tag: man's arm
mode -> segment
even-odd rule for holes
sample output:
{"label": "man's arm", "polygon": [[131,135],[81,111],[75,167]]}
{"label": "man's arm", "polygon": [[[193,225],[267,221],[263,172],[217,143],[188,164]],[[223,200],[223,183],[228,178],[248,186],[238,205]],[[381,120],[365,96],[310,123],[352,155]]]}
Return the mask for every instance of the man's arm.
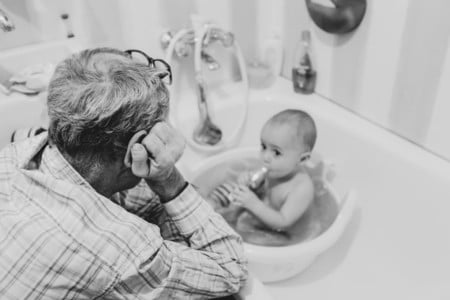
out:
{"label": "man's arm", "polygon": [[188,185],[174,165],[184,150],[184,138],[166,123],[157,123],[140,143],[131,146],[131,167],[133,174],[144,179],[152,190],[158,195],[168,216],[176,227],[180,234],[187,242],[188,246],[161,239],[161,245],[144,246],[139,261],[139,265],[130,266],[129,276],[122,276],[122,280],[115,286],[115,291],[119,293],[144,294],[143,290],[158,293],[151,296],[159,298],[191,298],[219,296],[237,292],[245,281],[247,274],[246,264],[241,237],[234,232],[221,216],[214,212],[210,205],[203,200],[194,188]]}
{"label": "man's arm", "polygon": [[160,233],[163,239],[173,241],[187,245],[187,241],[185,239],[180,233],[178,229],[167,213],[164,207],[161,203],[158,196],[152,191],[143,179],[138,185],[131,189],[124,191],[113,196],[113,201],[117,203],[128,211],[153,224],[157,225],[160,229]]}
{"label": "man's arm", "polygon": [[142,295],[142,297],[170,299],[184,299],[217,297],[236,293],[244,284],[247,274],[246,262],[241,239],[220,216],[212,210],[211,206],[202,199],[192,186],[188,186],[179,196],[164,205],[165,210],[178,229],[180,233],[188,242],[189,246],[161,239],[159,245],[146,245],[139,252],[139,260],[134,264],[130,265],[126,273],[115,285],[109,296],[113,298],[125,298],[132,295]]}

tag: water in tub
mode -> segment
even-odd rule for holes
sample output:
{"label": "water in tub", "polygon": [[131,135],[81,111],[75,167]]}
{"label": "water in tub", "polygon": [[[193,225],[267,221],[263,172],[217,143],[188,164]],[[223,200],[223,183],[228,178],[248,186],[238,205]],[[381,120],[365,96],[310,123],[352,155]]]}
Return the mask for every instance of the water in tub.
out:
{"label": "water in tub", "polygon": [[[211,196],[219,186],[226,182],[237,182],[238,176],[244,172],[251,172],[260,169],[260,161],[255,157],[243,157],[230,161],[220,162],[212,168],[208,170],[198,177],[195,183],[201,192],[217,212],[221,214],[227,221],[243,238],[245,242],[258,245],[269,246],[286,246],[310,240],[319,235],[330,227],[338,214],[339,210],[338,204],[336,200],[328,189],[324,177],[324,162],[316,160],[307,165],[307,170],[309,174],[313,179],[315,191],[314,200],[299,220],[287,230],[281,232],[266,227],[260,221],[237,205],[217,201],[217,197]],[[264,193],[263,187],[255,191],[258,194]]]}

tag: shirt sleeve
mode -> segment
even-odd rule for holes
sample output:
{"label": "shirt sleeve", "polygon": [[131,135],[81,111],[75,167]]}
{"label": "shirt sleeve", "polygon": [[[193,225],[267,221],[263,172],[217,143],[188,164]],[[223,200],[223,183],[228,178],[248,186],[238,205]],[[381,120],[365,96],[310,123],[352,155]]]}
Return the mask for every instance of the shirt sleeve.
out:
{"label": "shirt sleeve", "polygon": [[115,202],[131,213],[132,213],[153,224],[157,225],[160,229],[163,239],[183,243],[187,245],[187,241],[185,239],[180,233],[177,227],[167,213],[160,201],[158,197],[148,186],[143,179],[137,186],[131,189],[115,194],[112,199]]}
{"label": "shirt sleeve", "polygon": [[138,263],[130,267],[114,287],[109,296],[120,299],[127,298],[132,296],[138,299],[202,299],[223,296],[238,292],[245,282],[247,275],[247,270],[241,237],[235,233],[222,217],[215,212],[200,196],[192,186],[188,186],[178,197],[164,205],[164,209],[181,236],[187,241],[189,246],[168,240],[161,240],[158,250],[154,252],[154,247],[143,248],[140,253]]}

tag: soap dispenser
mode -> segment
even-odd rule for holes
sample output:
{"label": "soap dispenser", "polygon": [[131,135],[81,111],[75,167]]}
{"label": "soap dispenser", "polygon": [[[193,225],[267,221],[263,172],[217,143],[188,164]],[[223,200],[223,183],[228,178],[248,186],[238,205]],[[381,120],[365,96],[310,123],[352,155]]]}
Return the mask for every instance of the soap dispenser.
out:
{"label": "soap dispenser", "polygon": [[292,79],[294,91],[298,93],[306,94],[310,94],[314,92],[316,83],[316,71],[313,64],[312,60],[311,45],[311,35],[309,30],[304,30],[301,34],[301,39],[296,49],[294,65],[292,69]]}

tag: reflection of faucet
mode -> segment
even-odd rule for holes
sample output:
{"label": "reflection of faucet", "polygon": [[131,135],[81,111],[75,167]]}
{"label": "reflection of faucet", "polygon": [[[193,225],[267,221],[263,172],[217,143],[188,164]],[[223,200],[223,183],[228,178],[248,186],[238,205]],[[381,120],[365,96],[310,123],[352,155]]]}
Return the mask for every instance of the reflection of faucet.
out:
{"label": "reflection of faucet", "polygon": [[208,110],[204,80],[201,74],[197,74],[196,77],[197,87],[198,105],[200,116],[200,122],[196,128],[193,135],[193,139],[198,143],[205,145],[215,145],[221,140],[222,136],[222,132],[220,128],[211,121]]}
{"label": "reflection of faucet", "polygon": [[213,71],[219,69],[220,65],[216,59],[207,52],[206,48],[210,45],[218,41],[225,47],[229,47],[234,45],[234,36],[232,33],[210,25],[211,24],[203,24],[200,30],[201,34],[194,29],[184,29],[182,35],[174,41],[174,38],[170,32],[165,32],[161,37],[162,48],[166,49],[173,41],[173,52],[179,57],[187,57],[194,49],[194,59],[198,106],[200,115],[200,123],[194,131],[193,138],[195,142],[204,145],[215,145],[220,142],[222,136],[222,132],[220,128],[212,122],[208,111],[207,94],[204,80],[201,71],[201,62],[207,65],[208,70]]}
{"label": "reflection of faucet", "polygon": [[8,17],[5,11],[1,9],[0,10],[0,28],[5,32],[9,32],[15,29],[15,27],[11,20]]}
{"label": "reflection of faucet", "polygon": [[205,24],[201,26],[194,26],[194,31],[196,36],[194,50],[194,65],[196,76],[196,80],[198,92],[198,102],[201,120],[197,128],[194,132],[193,138],[197,143],[205,145],[215,145],[220,142],[222,135],[222,131],[210,119],[207,104],[207,98],[205,88],[205,83],[203,79],[201,65],[200,61],[207,62],[209,70],[217,69],[219,66],[215,60],[205,52],[205,48],[212,43],[216,41],[221,41],[226,48],[234,44],[234,37],[232,34],[210,24]]}
{"label": "reflection of faucet", "polygon": [[[199,112],[200,121],[198,125],[194,130],[192,140],[187,139],[188,144],[196,149],[214,151],[228,147],[237,142],[237,140],[241,135],[242,129],[246,122],[248,109],[248,82],[244,59],[238,44],[235,40],[233,34],[218,27],[212,23],[204,22],[199,18],[192,16],[193,27],[181,29],[173,35],[168,31],[163,33],[160,39],[163,49],[166,49],[166,60],[170,63],[172,56],[181,57],[186,57],[193,53],[194,59],[195,87],[197,94],[197,101]],[[224,47],[233,47],[235,56],[239,65],[240,73],[245,92],[243,94],[245,104],[242,111],[242,118],[237,124],[235,130],[230,133],[228,140],[222,140],[222,130],[212,122],[208,109],[208,88],[203,75],[203,64],[206,64],[209,70],[216,70],[220,68],[219,64],[216,60],[210,53],[208,47],[218,41]],[[176,127],[176,117],[171,120]]]}
{"label": "reflection of faucet", "polygon": [[[212,27],[207,30],[203,38],[201,55],[201,59],[207,66],[210,71],[214,71],[220,68],[220,65],[217,60],[204,49],[215,42],[220,41],[224,47],[231,47],[234,43],[234,35],[230,32],[228,32],[218,28]],[[189,30],[184,37],[181,38],[176,42],[174,50],[178,57],[185,57],[192,53],[192,49],[195,43],[195,39],[200,38],[195,36],[194,30]],[[170,42],[173,37],[171,32],[165,32],[161,37],[161,43],[163,48],[166,49]]]}

